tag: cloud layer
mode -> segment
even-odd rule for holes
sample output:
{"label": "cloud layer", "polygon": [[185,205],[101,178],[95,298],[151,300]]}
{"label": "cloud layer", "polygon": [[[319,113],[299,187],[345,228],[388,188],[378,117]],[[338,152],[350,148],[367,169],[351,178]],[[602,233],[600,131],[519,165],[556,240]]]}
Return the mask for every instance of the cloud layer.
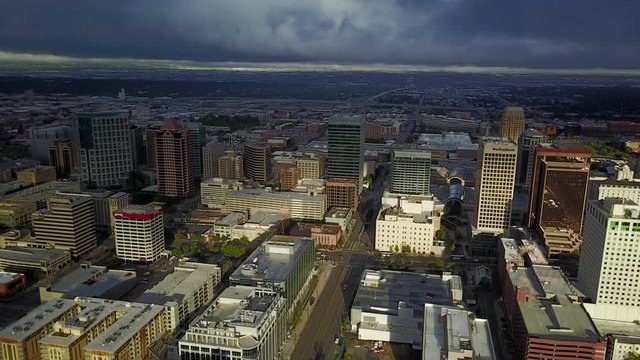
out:
{"label": "cloud layer", "polygon": [[305,62],[504,66],[518,66],[552,68],[640,68],[640,26],[634,18],[640,11],[640,3],[633,1],[604,2],[600,0],[543,0],[527,1],[505,0],[156,0],[19,0],[0,3],[0,50],[88,57],[121,57],[155,59],[182,59],[208,61],[301,61]]}

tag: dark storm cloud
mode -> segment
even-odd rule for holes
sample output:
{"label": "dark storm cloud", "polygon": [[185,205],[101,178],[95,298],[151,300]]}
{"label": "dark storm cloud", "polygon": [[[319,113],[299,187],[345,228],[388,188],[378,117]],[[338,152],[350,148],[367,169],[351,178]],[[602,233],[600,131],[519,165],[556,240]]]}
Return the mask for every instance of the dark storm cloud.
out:
{"label": "dark storm cloud", "polygon": [[605,67],[640,68],[640,27],[634,18],[640,11],[640,3],[633,1],[571,0],[253,0],[124,0],[100,1],[74,0],[19,0],[0,3],[0,50],[94,57],[122,57],[219,61],[310,61],[314,62],[516,66],[543,67]]}

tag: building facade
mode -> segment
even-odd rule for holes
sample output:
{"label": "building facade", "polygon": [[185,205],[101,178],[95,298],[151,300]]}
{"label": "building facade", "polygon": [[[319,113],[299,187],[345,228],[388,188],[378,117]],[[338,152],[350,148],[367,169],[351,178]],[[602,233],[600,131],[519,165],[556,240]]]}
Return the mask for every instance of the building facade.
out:
{"label": "building facade", "polygon": [[361,194],[363,186],[362,177],[364,158],[364,118],[356,116],[334,116],[329,119],[328,130],[328,142],[327,175],[330,178],[338,178],[355,180],[357,184],[357,193]]}
{"label": "building facade", "polygon": [[194,174],[195,177],[202,177],[203,173],[203,166],[202,149],[205,144],[206,138],[205,126],[202,123],[190,121],[187,121],[182,124],[188,131],[189,142],[191,146],[191,153],[193,157],[192,162],[193,162]]}
{"label": "building facade", "polygon": [[79,114],[74,121],[74,126],[78,129],[80,145],[80,158],[81,180],[90,187],[106,188],[123,187],[130,172],[133,170],[132,149],[130,130],[130,115],[124,111],[117,113],[107,113]]}
{"label": "building facade", "polygon": [[271,146],[265,143],[248,143],[250,144],[245,144],[243,153],[244,171],[244,176],[249,179],[264,184],[272,180],[272,169]]}
{"label": "building facade", "polygon": [[41,164],[54,165],[50,163],[49,148],[52,143],[57,140],[70,140],[76,143],[78,139],[73,127],[69,125],[46,125],[48,126],[35,127],[29,128],[29,140],[31,155],[33,159],[38,160]]}
{"label": "building facade", "polygon": [[189,197],[193,195],[195,182],[195,159],[193,155],[193,147],[192,140],[189,135],[189,131],[175,120],[167,120],[155,136],[158,186],[160,194],[173,197]]}
{"label": "building facade", "polygon": [[217,164],[218,174],[220,178],[227,179],[235,179],[240,180],[244,179],[244,164],[243,157],[240,152],[233,150],[228,150],[221,156],[217,160]]}
{"label": "building facade", "polygon": [[525,128],[525,118],[524,109],[520,107],[507,107],[503,112],[501,122],[501,137],[509,139],[515,143],[518,143],[520,136],[523,132]]}
{"label": "building facade", "polygon": [[213,178],[220,177],[219,173],[218,162],[218,158],[224,155],[225,148],[223,144],[219,143],[216,141],[210,141],[202,148],[202,152],[203,174],[202,179],[205,180]]}
{"label": "building facade", "polygon": [[51,166],[54,166],[56,170],[57,179],[67,179],[76,174],[78,165],[78,160],[77,156],[78,150],[76,145],[69,139],[63,140],[56,140],[51,143],[49,147],[49,157]]}
{"label": "building facade", "polygon": [[32,214],[32,224],[35,236],[39,241],[52,244],[55,248],[69,251],[73,257],[79,257],[94,249],[97,245],[95,215],[93,199],[88,196],[65,194],[61,194],[47,198],[47,208]]}
{"label": "building facade", "polygon": [[327,180],[325,187],[325,191],[327,202],[327,208],[337,207],[357,209],[359,202],[358,182],[353,179],[335,178],[331,178]]}
{"label": "building facade", "polygon": [[535,150],[537,146],[547,141],[547,137],[535,129],[526,129],[522,134],[518,142],[518,154],[516,182],[516,187],[521,190],[529,192],[531,186],[531,182],[535,157]]}
{"label": "building facade", "polygon": [[503,138],[487,138],[481,145],[478,157],[478,168],[476,182],[476,187],[478,191],[476,207],[477,213],[476,228],[480,231],[486,231],[501,232],[510,226],[517,158],[517,146],[510,140]]}
{"label": "building facade", "polygon": [[18,181],[21,185],[25,186],[29,186],[36,185],[57,180],[56,179],[56,168],[51,166],[37,166],[37,167],[16,172],[16,176]]}
{"label": "building facade", "polygon": [[127,261],[143,262],[143,263],[156,261],[165,249],[163,218],[163,212],[161,207],[152,203],[143,206],[137,205],[130,205],[115,212],[113,216],[115,221],[115,240],[116,254],[118,258]]}
{"label": "building facade", "polygon": [[395,193],[421,195],[430,195],[431,162],[431,153],[426,151],[416,151],[394,150],[391,167],[391,191]]}
{"label": "building facade", "polygon": [[314,195],[290,192],[274,192],[263,189],[245,189],[236,191],[228,191],[224,200],[223,210],[227,212],[241,212],[246,214],[250,217],[257,212],[264,211],[268,212],[273,211],[277,211],[282,213],[287,217],[295,219],[323,220],[326,209],[326,198],[324,194],[318,194]]}

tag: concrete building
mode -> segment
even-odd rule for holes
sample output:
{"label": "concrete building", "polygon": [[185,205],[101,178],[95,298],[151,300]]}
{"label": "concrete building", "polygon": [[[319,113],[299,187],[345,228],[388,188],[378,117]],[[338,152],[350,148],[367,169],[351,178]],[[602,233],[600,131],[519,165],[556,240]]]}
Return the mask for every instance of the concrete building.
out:
{"label": "concrete building", "polygon": [[78,146],[68,139],[62,140],[54,140],[49,146],[49,163],[56,169],[56,175],[58,179],[67,179],[77,174],[79,165],[78,156]]}
{"label": "concrete building", "polygon": [[151,203],[146,205],[130,205],[117,211],[114,213],[115,225],[115,232],[114,230],[116,254],[119,259],[144,263],[156,261],[165,249],[163,213],[162,207]]}
{"label": "concrete building", "polygon": [[221,218],[216,220],[213,228],[213,232],[214,236],[230,238],[232,232],[232,228],[237,225],[242,224],[246,222],[246,217],[244,213],[240,213],[232,212]]}
{"label": "concrete building", "polygon": [[165,307],[165,323],[168,331],[173,331],[177,328],[199,309],[213,300],[214,290],[221,281],[221,269],[217,265],[191,262],[184,262],[175,267],[172,273],[168,274],[163,280],[140,296],[136,301],[142,303],[160,305]]}
{"label": "concrete building", "polygon": [[31,220],[31,214],[36,211],[36,206],[34,202],[28,201],[23,201],[16,199],[10,200],[0,200],[0,225],[10,228],[22,227],[29,224]]}
{"label": "concrete building", "polygon": [[501,121],[501,125],[500,129],[501,137],[509,139],[515,143],[518,143],[520,136],[524,131],[525,127],[525,118],[524,109],[520,107],[507,107],[503,112]]}
{"label": "concrete building", "polygon": [[285,311],[290,315],[302,299],[305,291],[311,280],[315,257],[315,248],[313,239],[288,236],[277,235],[272,237],[255,250],[229,277],[230,284],[241,285],[270,289],[286,299]]}
{"label": "concrete building", "polygon": [[156,135],[155,139],[156,157],[157,164],[156,169],[159,189],[159,193],[166,196],[175,197],[189,197],[193,195],[195,188],[195,162],[192,140],[189,135],[189,131],[175,120],[168,120],[163,125]]}
{"label": "concrete building", "polygon": [[606,341],[599,333],[582,303],[584,296],[570,284],[558,267],[535,265],[531,267],[511,267],[505,277],[505,283],[503,287],[503,295],[509,329],[514,339],[515,355],[514,359],[559,359],[576,358],[600,360],[605,358]]}
{"label": "concrete building", "polygon": [[244,164],[243,157],[240,152],[233,150],[227,150],[222,156],[218,157],[217,161],[218,177],[225,179],[235,179],[240,180],[244,179]]}
{"label": "concrete building", "polygon": [[477,318],[472,312],[456,307],[429,304],[425,304],[422,355],[422,360],[440,360],[444,358],[450,360],[476,359],[481,360],[495,360],[497,357],[494,349],[488,320]]}
{"label": "concrete building", "polygon": [[264,211],[268,212],[273,211],[278,211],[293,219],[323,220],[326,209],[326,196],[321,194],[312,195],[290,192],[273,192],[267,189],[245,189],[241,190],[228,192],[225,199],[224,210],[227,212],[242,212],[251,217],[255,212]]}
{"label": "concrete building", "polygon": [[280,185],[280,189],[284,190],[289,191],[296,186],[298,182],[301,178],[300,172],[294,161],[290,162],[284,162],[280,161],[275,163],[274,171],[277,175],[277,178]]}
{"label": "concrete building", "polygon": [[245,144],[243,152],[244,172],[244,176],[248,179],[264,184],[268,183],[272,178],[272,169],[271,146],[265,143],[248,143],[250,144]]}
{"label": "concrete building", "polygon": [[145,130],[144,137],[144,141],[146,150],[147,160],[147,167],[152,170],[155,170],[157,167],[156,139],[157,134],[160,127],[158,126],[151,126]]}
{"label": "concrete building", "polygon": [[5,196],[4,200],[17,200],[23,202],[30,202],[35,204],[37,210],[45,209],[47,206],[47,198],[56,192],[67,192],[80,193],[80,185],[78,182],[66,181],[55,181],[34,186],[18,191],[12,193]]}
{"label": "concrete building", "polygon": [[48,275],[54,273],[70,263],[71,259],[69,252],[61,250],[52,249],[50,245],[25,236],[18,231],[14,230],[0,235],[0,271],[4,271]]}
{"label": "concrete building", "polygon": [[285,215],[281,212],[273,211],[269,212],[265,211],[256,211],[245,223],[236,225],[231,228],[230,239],[237,239],[245,237],[251,242],[266,232],[271,230],[276,226],[282,223],[285,219]]}
{"label": "concrete building", "polygon": [[92,298],[83,298],[79,297],[73,300],[63,299],[54,300],[38,307],[17,321],[0,331],[0,351],[6,360],[12,359],[47,360],[59,359],[80,360],[88,359],[97,360],[146,359],[150,357],[150,347],[165,334],[163,308],[159,306]]}
{"label": "concrete building", "polygon": [[57,249],[70,251],[72,257],[80,257],[95,248],[97,244],[94,206],[93,199],[88,196],[65,194],[48,197],[46,209],[38,211],[32,215],[32,224],[35,236],[39,241],[52,244]]}
{"label": "concrete building", "polygon": [[364,119],[360,116],[333,116],[329,119],[328,130],[328,146],[327,169],[327,177],[332,178],[351,179],[357,182],[357,193],[361,194],[363,186],[363,181],[361,176],[364,159]]}
{"label": "concrete building", "polygon": [[243,184],[235,179],[212,178],[205,181],[200,184],[201,192],[201,203],[207,207],[210,208],[222,209],[225,205],[227,194],[233,191],[238,191],[243,189]]}
{"label": "concrete building", "polygon": [[433,196],[384,193],[381,209],[376,217],[376,229],[375,248],[379,251],[412,252],[424,254],[435,253],[442,253],[444,244],[434,239],[436,231],[440,229],[440,215],[435,209]]}
{"label": "concrete building", "polygon": [[358,339],[410,344],[414,349],[421,349],[423,345],[424,309],[426,303],[449,306],[460,303],[462,299],[462,286],[460,277],[445,272],[442,276],[386,270],[377,271],[366,269],[363,274],[350,311],[351,331],[357,331]]}
{"label": "concrete building", "polygon": [[325,248],[336,248],[341,240],[342,234],[342,228],[338,225],[331,225],[327,224],[327,225],[312,226],[310,229],[310,236],[314,241],[316,248],[324,247]]}
{"label": "concrete building", "polygon": [[81,181],[90,186],[100,188],[121,188],[126,182],[129,172],[133,170],[132,149],[130,130],[130,114],[125,112],[81,114],[74,119],[74,127],[78,128],[80,147],[80,155]]}
{"label": "concrete building", "polygon": [[333,207],[329,209],[325,215],[325,223],[330,224],[335,224],[340,226],[342,230],[345,235],[349,234],[354,224],[353,218],[354,214],[354,210],[350,208]]}
{"label": "concrete building", "polygon": [[538,145],[547,142],[547,137],[535,129],[525,129],[518,142],[518,155],[516,181],[516,187],[520,190],[522,190],[528,193],[530,189],[535,157],[535,150]]}
{"label": "concrete building", "polygon": [[188,130],[188,134],[189,142],[192,148],[191,153],[193,157],[193,161],[194,177],[202,177],[203,173],[203,166],[202,149],[205,144],[206,138],[205,126],[201,122],[187,121],[183,122],[183,126]]}
{"label": "concrete building", "polygon": [[299,171],[301,179],[317,179],[321,178],[324,174],[325,170],[325,164],[324,157],[314,154],[310,153],[306,153],[296,158],[296,165]]}
{"label": "concrete building", "polygon": [[203,174],[202,179],[205,180],[220,177],[219,172],[218,162],[218,158],[224,155],[225,148],[224,144],[220,143],[216,141],[209,141],[202,149]]}
{"label": "concrete building", "polygon": [[[579,236],[582,234],[583,218],[587,199],[591,154],[590,150],[576,149],[563,149],[538,146],[536,150],[531,183],[528,226],[536,230],[547,247],[551,249],[548,239],[550,233],[565,231],[571,231]],[[578,247],[566,248],[564,252],[571,252]],[[579,246],[579,242],[575,245]]]}
{"label": "concrete building", "polygon": [[68,125],[45,125],[47,126],[33,127],[29,129],[29,141],[31,154],[31,158],[37,160],[41,163],[47,165],[53,165],[50,163],[49,150],[51,143],[57,140],[63,140],[68,139],[77,142],[78,138],[72,126]]}
{"label": "concrete building", "polygon": [[0,271],[0,298],[4,298],[12,296],[17,294],[25,288],[27,284],[26,276],[23,274],[10,272]]}
{"label": "concrete building", "polygon": [[421,195],[430,195],[431,160],[431,153],[426,151],[420,151],[394,150],[391,167],[391,191],[395,193]]}
{"label": "concrete building", "polygon": [[329,178],[326,182],[325,191],[327,202],[327,208],[339,207],[346,208],[357,209],[359,202],[358,182],[354,179],[340,178]]}
{"label": "concrete building", "polygon": [[458,132],[444,132],[436,134],[420,134],[417,141],[419,146],[429,151],[432,159],[458,159],[456,158],[472,159],[476,158],[478,151],[478,144],[473,143],[469,134],[470,133]]}
{"label": "concrete building", "polygon": [[43,303],[60,298],[73,299],[77,297],[91,297],[105,299],[118,299],[129,291],[137,284],[135,271],[128,271],[108,269],[107,267],[88,264],[82,264],[79,268],[52,283],[46,284],[42,284],[39,288],[40,301]]}
{"label": "concrete building", "polygon": [[206,310],[191,323],[189,329],[179,341],[178,350],[181,359],[199,359],[211,357],[212,359],[217,357],[241,360],[247,359],[266,360],[277,359],[287,335],[287,324],[288,318],[285,305],[285,299],[269,290],[243,286],[230,286],[224,290]]}
{"label": "concrete building", "polygon": [[130,197],[128,193],[122,192],[118,192],[110,195],[107,199],[109,210],[109,217],[110,223],[109,227],[112,232],[115,231],[115,217],[113,216],[116,211],[128,206],[130,201]]}
{"label": "concrete building", "polygon": [[630,181],[604,181],[599,184],[595,199],[602,200],[608,198],[617,198],[624,199],[637,204],[640,204],[640,182]]}
{"label": "concrete building", "polygon": [[56,168],[52,166],[36,166],[38,167],[23,170],[16,173],[17,181],[23,186],[31,186],[53,181],[57,180],[56,179]]}
{"label": "concrete building", "polygon": [[514,191],[517,156],[517,145],[506,138],[485,138],[481,145],[478,157],[478,169],[476,177],[476,186],[478,190],[476,206],[477,212],[476,229],[479,231],[502,232],[511,225],[511,210]]}

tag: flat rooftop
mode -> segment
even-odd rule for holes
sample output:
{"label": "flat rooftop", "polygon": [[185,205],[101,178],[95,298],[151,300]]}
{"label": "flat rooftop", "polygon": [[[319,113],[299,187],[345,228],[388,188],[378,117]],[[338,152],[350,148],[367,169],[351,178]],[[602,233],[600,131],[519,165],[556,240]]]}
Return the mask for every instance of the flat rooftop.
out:
{"label": "flat rooftop", "polygon": [[16,262],[34,263],[47,262],[53,262],[68,256],[67,251],[52,249],[44,249],[20,247],[8,247],[0,250],[0,260],[4,259]]}
{"label": "flat rooftop", "polygon": [[19,341],[22,341],[30,337],[37,331],[76,306],[74,300],[62,299],[57,299],[38,306],[23,317],[11,324],[0,330],[0,338]]}
{"label": "flat rooftop", "polygon": [[252,224],[258,224],[262,226],[267,226],[275,224],[281,221],[285,218],[284,214],[280,212],[276,212],[256,211],[247,221],[247,223]]}
{"label": "flat rooftop", "polygon": [[325,216],[325,218],[346,218],[349,213],[349,212],[353,210],[349,208],[336,207],[332,207],[332,208],[328,210]]}
{"label": "flat rooftop", "polygon": [[6,284],[11,282],[25,275],[22,275],[24,274],[10,272],[0,271],[0,284]]}
{"label": "flat rooftop", "polygon": [[528,288],[530,292],[527,301],[520,303],[519,305],[529,334],[536,337],[569,341],[598,342],[600,337],[591,319],[581,302],[585,296],[572,286],[558,267],[539,265],[534,265],[529,268],[519,268],[509,273],[512,284],[521,289]]}
{"label": "flat rooftop", "polygon": [[270,191],[263,189],[245,189],[237,191],[233,191],[229,193],[229,196],[234,196],[250,198],[257,196],[262,196],[286,200],[309,201],[319,201],[326,196],[321,194],[314,195],[310,195],[305,193],[291,192],[276,192]]}
{"label": "flat rooftop", "polygon": [[92,265],[85,268],[78,268],[51,285],[51,291],[65,294],[67,298],[84,297],[100,297],[115,287],[128,280],[135,279],[136,273],[132,271],[109,270],[105,267]]}
{"label": "flat rooftop", "polygon": [[172,301],[176,301],[180,305],[185,296],[189,296],[195,292],[205,282],[217,275],[214,274],[221,272],[218,266],[210,264],[188,263],[184,263],[174,268],[174,271],[166,276],[163,280],[153,287],[144,292],[136,301],[143,303],[164,305]]}
{"label": "flat rooftop", "polygon": [[276,283],[285,281],[297,263],[300,262],[302,257],[315,242],[310,238],[276,235],[255,250],[230,276],[230,282],[236,284],[251,285],[263,281]]}
{"label": "flat rooftop", "polygon": [[215,222],[216,225],[228,226],[235,225],[243,221],[245,217],[244,213],[232,212],[220,219]]}
{"label": "flat rooftop", "polygon": [[426,303],[424,312],[423,353],[422,360],[442,360],[442,354],[458,354],[452,358],[468,358],[462,355],[466,352],[472,352],[469,357],[478,360],[492,360],[496,359],[488,321],[484,319],[478,319],[469,311],[455,307],[448,307]]}

